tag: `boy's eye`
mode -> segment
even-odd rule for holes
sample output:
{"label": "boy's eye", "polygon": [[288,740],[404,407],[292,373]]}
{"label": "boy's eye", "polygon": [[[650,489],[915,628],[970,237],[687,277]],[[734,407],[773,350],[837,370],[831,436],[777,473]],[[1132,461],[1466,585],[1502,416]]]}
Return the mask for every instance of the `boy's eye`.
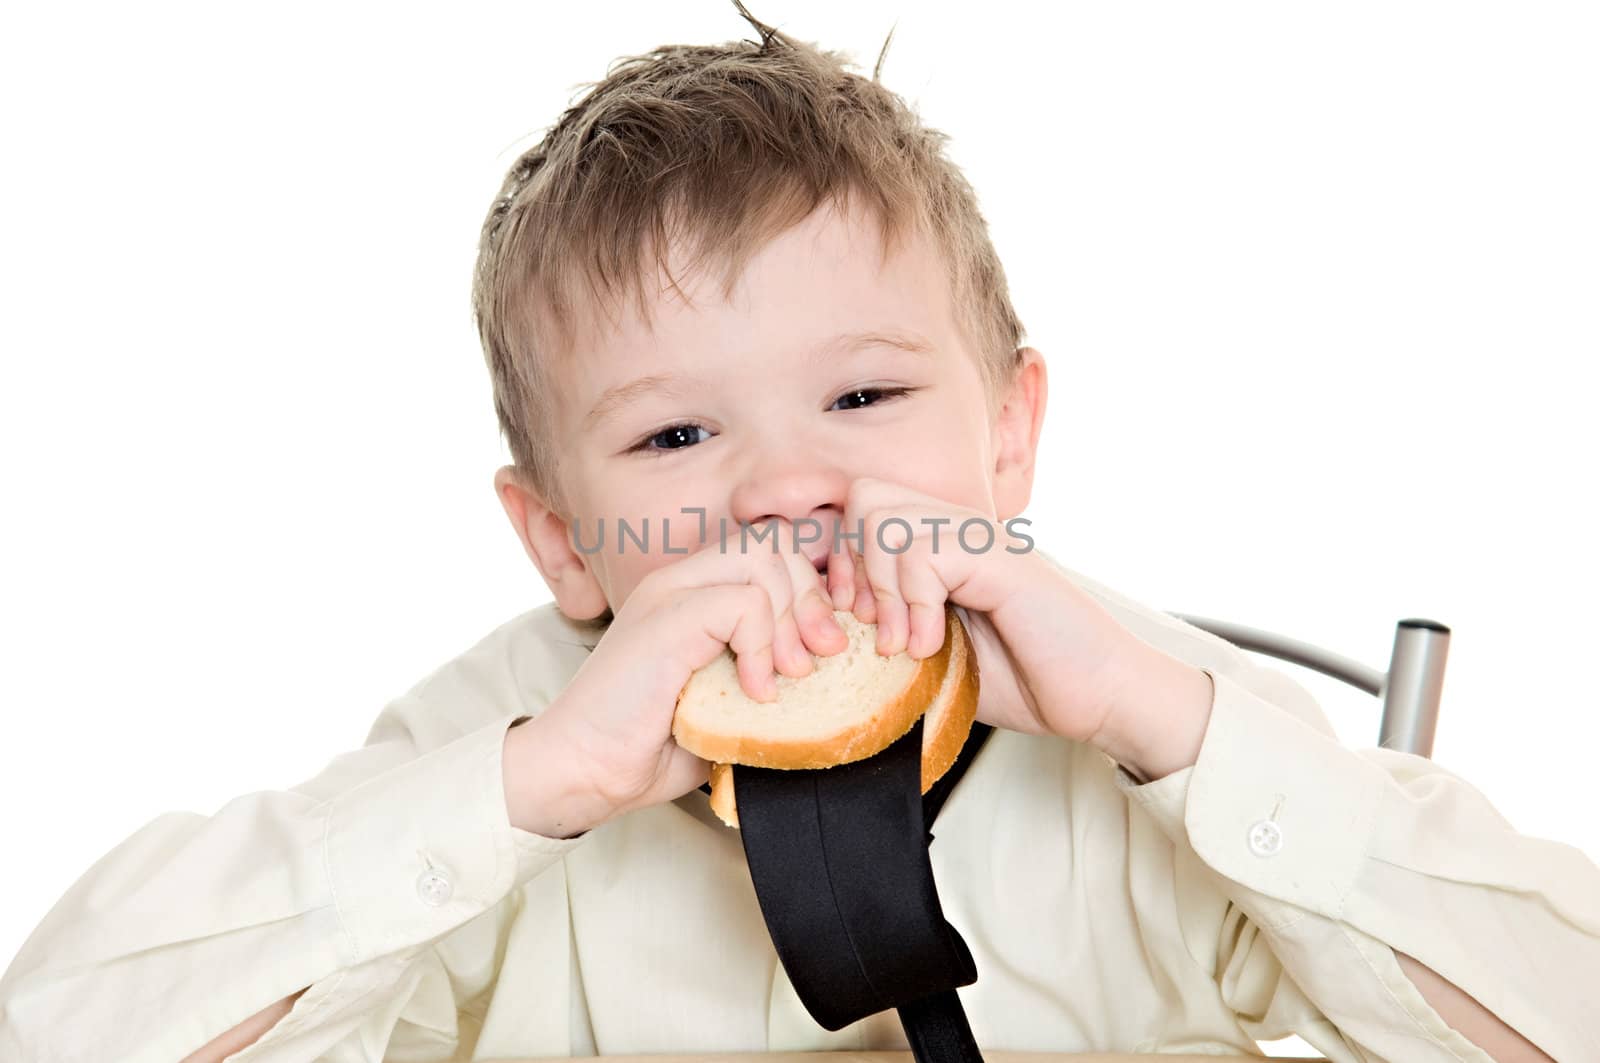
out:
{"label": "boy's eye", "polygon": [[[907,387],[893,387],[891,388],[858,388],[846,393],[836,400],[835,405],[842,402],[847,403],[845,409],[858,409],[866,406],[879,404],[874,399],[879,400],[897,397],[908,393],[914,389]],[[859,398],[870,401],[855,401]]]}
{"label": "boy's eye", "polygon": [[[672,451],[687,449],[702,441],[698,435],[710,436],[704,428],[695,423],[682,423],[669,426],[643,439],[628,449],[627,453],[641,453],[649,455],[658,455]],[[843,403],[846,410],[866,408],[909,393],[917,389],[909,387],[891,387],[887,388],[858,388],[844,394],[829,407],[830,411]]]}
{"label": "boy's eye", "polygon": [[642,440],[630,449],[630,452],[659,453],[674,450],[685,449],[696,444],[695,432],[704,433],[704,429],[694,424],[687,423],[669,426]]}

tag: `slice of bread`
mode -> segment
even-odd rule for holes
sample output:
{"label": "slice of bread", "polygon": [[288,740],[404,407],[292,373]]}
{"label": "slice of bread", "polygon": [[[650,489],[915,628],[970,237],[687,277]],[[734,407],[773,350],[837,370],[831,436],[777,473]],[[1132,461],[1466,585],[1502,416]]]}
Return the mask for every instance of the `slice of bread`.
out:
{"label": "slice of bread", "polygon": [[[937,687],[907,722],[876,750],[822,764],[806,764],[802,767],[824,767],[874,755],[910,730],[917,717],[923,714],[921,790],[925,793],[954,763],[975,719],[979,681],[976,657],[966,630],[953,606],[946,606],[947,631],[940,652],[918,664],[939,672]],[[710,771],[711,809],[728,825],[738,827],[731,762],[715,758]],[[874,670],[895,675],[897,657],[878,657],[875,649],[876,625],[859,623],[847,609],[835,612],[852,638],[851,646],[835,658],[856,648],[859,636]],[[901,702],[872,701],[867,695],[852,703],[861,718],[856,727],[881,734],[895,728],[878,726],[879,718],[902,710]],[[780,677],[780,700],[770,705],[783,704],[783,684],[785,680],[801,692],[789,696],[799,698],[817,672],[797,680]],[[824,695],[820,687],[817,695],[796,702],[796,708],[817,703]],[[747,737],[747,744],[758,739],[753,728]],[[816,657],[819,667],[833,657]],[[829,697],[838,688],[829,685]],[[761,707],[771,707],[765,703],[750,702]],[[839,709],[839,701],[828,707]],[[761,763],[752,759],[740,763]]]}
{"label": "slice of bread", "polygon": [[920,661],[903,652],[885,658],[875,651],[876,625],[863,623],[847,610],[833,611],[847,638],[846,648],[832,655],[813,655],[813,671],[803,677],[776,676],[777,699],[762,703],[747,696],[739,684],[734,655],[728,649],[691,675],[678,694],[672,733],[681,747],[709,761],[785,769],[817,769],[872,757],[905,734],[928,708],[943,679],[949,656],[948,639],[938,654]]}

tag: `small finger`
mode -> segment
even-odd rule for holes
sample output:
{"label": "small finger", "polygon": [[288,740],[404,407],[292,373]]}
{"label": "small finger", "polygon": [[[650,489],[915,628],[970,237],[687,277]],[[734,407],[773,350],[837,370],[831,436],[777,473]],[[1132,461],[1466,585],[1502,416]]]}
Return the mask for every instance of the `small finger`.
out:
{"label": "small finger", "polygon": [[829,558],[827,577],[830,599],[835,609],[851,609],[855,599],[855,578],[852,554],[848,547],[836,544]]}
{"label": "small finger", "polygon": [[770,598],[760,585],[729,585],[725,591],[719,588],[718,592],[726,597],[726,604],[713,612],[715,627],[709,632],[723,640],[734,655],[740,686],[749,697],[759,701],[772,701],[777,693],[772,644],[774,626]]}
{"label": "small finger", "polygon": [[906,650],[909,632],[909,613],[899,585],[899,557],[910,545],[911,533],[900,521],[891,521],[874,528],[875,538],[867,547],[864,558],[877,612],[877,651],[886,657]]}
{"label": "small finger", "polygon": [[877,618],[876,604],[869,581],[866,567],[859,552],[852,551],[852,577],[855,588],[855,598],[850,609],[861,623],[875,623]]}
{"label": "small finger", "polygon": [[912,657],[920,659],[932,656],[942,648],[946,632],[945,602],[948,596],[948,590],[925,550],[913,550],[902,556],[899,563],[900,591],[909,608],[909,629],[907,651]]}
{"label": "small finger", "polygon": [[782,553],[792,596],[793,621],[800,644],[799,651],[803,656],[804,674],[808,674],[814,669],[813,654],[828,655],[842,650],[848,641],[842,629],[834,618],[831,603],[824,595],[826,588],[822,576],[801,551],[784,549]]}

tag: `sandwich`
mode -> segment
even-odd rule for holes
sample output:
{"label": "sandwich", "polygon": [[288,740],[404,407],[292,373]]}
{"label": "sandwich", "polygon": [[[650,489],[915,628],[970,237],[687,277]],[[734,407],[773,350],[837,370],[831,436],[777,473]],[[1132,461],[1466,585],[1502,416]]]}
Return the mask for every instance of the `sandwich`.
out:
{"label": "sandwich", "polygon": [[820,769],[870,758],[902,738],[923,717],[921,787],[923,794],[952,766],[966,741],[976,715],[979,679],[975,651],[955,606],[946,603],[946,636],[938,653],[918,661],[903,651],[887,657],[876,653],[876,624],[860,622],[848,608],[833,611],[847,638],[846,648],[833,655],[813,655],[814,671],[802,677],[776,676],[777,698],[769,703],[746,696],[739,684],[734,657],[729,649],[692,674],[677,697],[672,733],[680,746],[710,762],[711,809],[729,826],[738,827],[732,773],[735,764],[787,770]]}

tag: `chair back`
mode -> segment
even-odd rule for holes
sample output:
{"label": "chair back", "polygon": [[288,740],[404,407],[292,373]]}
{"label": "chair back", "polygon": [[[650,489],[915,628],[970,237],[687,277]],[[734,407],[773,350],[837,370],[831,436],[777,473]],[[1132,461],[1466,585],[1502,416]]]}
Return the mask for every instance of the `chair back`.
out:
{"label": "chair back", "polygon": [[1172,612],[1175,617],[1211,633],[1247,651],[1256,652],[1306,667],[1344,682],[1382,699],[1383,707],[1378,746],[1431,758],[1451,629],[1436,621],[1411,617],[1398,621],[1388,671],[1380,671],[1318,646],[1280,634],[1224,620]]}

